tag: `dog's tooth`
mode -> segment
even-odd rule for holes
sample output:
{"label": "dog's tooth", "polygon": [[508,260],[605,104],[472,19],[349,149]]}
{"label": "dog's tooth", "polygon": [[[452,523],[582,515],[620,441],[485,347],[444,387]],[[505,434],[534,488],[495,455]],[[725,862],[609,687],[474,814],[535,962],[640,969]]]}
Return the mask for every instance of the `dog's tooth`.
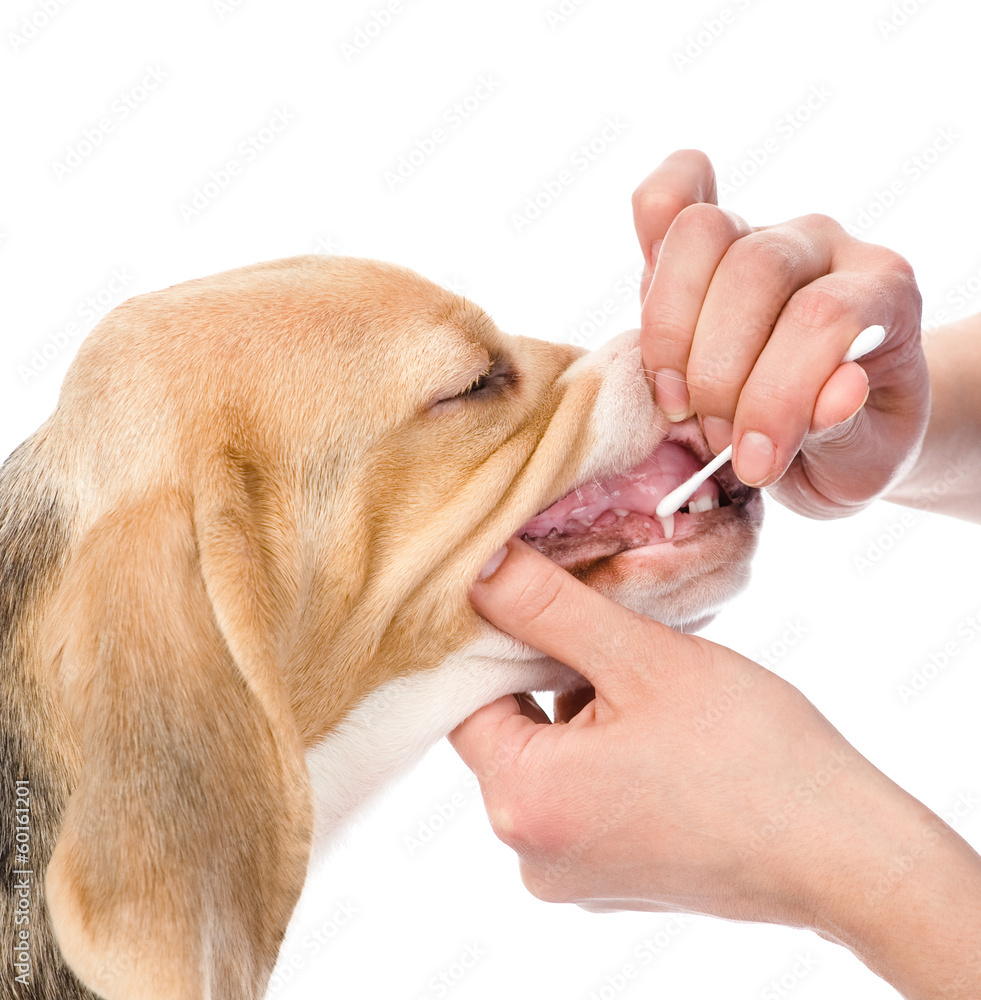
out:
{"label": "dog's tooth", "polygon": [[720,508],[720,501],[718,497],[714,497],[713,500],[711,509],[716,509]]}
{"label": "dog's tooth", "polygon": [[629,512],[627,509],[619,508],[614,508],[613,513],[619,518],[627,516]]}
{"label": "dog's tooth", "polygon": [[662,517],[658,516],[658,519],[664,532],[665,540],[672,540],[674,532],[674,513]]}
{"label": "dog's tooth", "polygon": [[557,527],[553,527],[548,533],[546,537],[550,539],[556,537],[560,534]]}
{"label": "dog's tooth", "polygon": [[704,495],[700,497],[692,500],[688,504],[690,514],[699,514],[707,511],[713,509],[713,498],[709,495]]}

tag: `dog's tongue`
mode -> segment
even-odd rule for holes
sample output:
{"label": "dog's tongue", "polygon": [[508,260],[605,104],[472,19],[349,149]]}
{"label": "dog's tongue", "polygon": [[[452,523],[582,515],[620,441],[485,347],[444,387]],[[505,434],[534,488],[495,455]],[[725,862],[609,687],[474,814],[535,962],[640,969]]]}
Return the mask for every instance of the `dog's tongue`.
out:
{"label": "dog's tongue", "polygon": [[[578,488],[526,523],[519,533],[533,538],[546,536],[553,529],[565,534],[569,527],[587,527],[608,510],[637,512],[653,518],[658,501],[701,468],[702,464],[688,448],[670,441],[662,444],[641,464],[608,480],[591,482]],[[696,496],[709,495],[718,496],[718,484],[710,480],[696,491]]]}

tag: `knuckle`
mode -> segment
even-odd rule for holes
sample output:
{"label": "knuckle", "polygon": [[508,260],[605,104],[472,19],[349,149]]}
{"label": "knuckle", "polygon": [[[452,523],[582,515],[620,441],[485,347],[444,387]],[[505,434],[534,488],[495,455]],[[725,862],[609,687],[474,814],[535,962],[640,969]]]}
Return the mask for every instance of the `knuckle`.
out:
{"label": "knuckle", "polygon": [[860,247],[861,259],[861,270],[869,273],[873,280],[876,292],[880,293],[885,301],[892,301],[901,308],[906,307],[918,311],[922,305],[922,298],[913,266],[904,256],[888,247],[856,241]]}
{"label": "knuckle", "polygon": [[738,216],[706,201],[698,201],[679,212],[676,225],[694,233],[708,233],[709,235],[730,236],[734,239],[743,233],[745,225]]}
{"label": "knuckle", "polygon": [[485,800],[489,818],[496,836],[519,855],[523,861],[532,864],[543,873],[557,874],[563,866],[562,859],[568,856],[574,837],[569,819],[555,812],[550,803],[548,794],[536,793],[532,790],[535,783],[530,777],[527,781],[521,781],[510,785],[511,790],[505,799],[492,793]]}
{"label": "knuckle", "polygon": [[907,259],[894,251],[882,248],[888,262],[887,273],[884,283],[883,296],[891,305],[897,315],[905,317],[918,329],[920,324],[923,304],[922,294],[917,281],[913,267]]}
{"label": "knuckle", "polygon": [[700,413],[703,409],[719,416],[731,416],[743,382],[742,376],[726,364],[726,357],[721,357],[688,370],[687,381],[693,403]]}
{"label": "knuckle", "polygon": [[877,260],[880,269],[891,279],[899,284],[910,286],[918,291],[915,273],[912,265],[904,256],[889,248],[876,246]]}
{"label": "knuckle", "polygon": [[701,242],[725,243],[730,244],[744,234],[744,227],[735,215],[713,204],[705,202],[698,202],[687,206],[678,213],[673,226],[684,239],[697,239]]}
{"label": "knuckle", "polygon": [[652,315],[642,318],[642,337],[656,349],[657,353],[666,357],[683,359],[687,358],[694,332],[689,323],[666,302],[652,311]]}
{"label": "knuckle", "polygon": [[562,820],[549,822],[538,819],[528,836],[521,840],[515,849],[522,861],[522,877],[528,890],[538,898],[548,902],[569,902],[574,900],[573,886],[576,881],[577,871],[584,866],[588,867],[591,860],[589,847],[576,838],[566,822]]}
{"label": "knuckle", "polygon": [[911,263],[903,256],[897,252],[890,250],[886,250],[891,264],[890,269],[897,278],[916,287],[916,278],[914,269]]}
{"label": "knuckle", "polygon": [[557,567],[536,574],[524,583],[516,601],[517,613],[523,625],[529,628],[541,621],[550,617],[560,606],[567,589],[567,580]]}
{"label": "knuckle", "polygon": [[805,231],[832,241],[843,239],[854,240],[836,220],[827,215],[819,213],[809,213],[794,220],[791,224],[794,228]]}
{"label": "knuckle", "polygon": [[536,898],[544,902],[553,903],[564,903],[573,901],[573,897],[566,887],[567,883],[562,879],[556,877],[556,873],[552,866],[545,864],[526,864],[521,865],[521,876],[526,889]]}
{"label": "knuckle", "polygon": [[678,215],[676,225],[687,230],[713,230],[725,220],[726,214],[723,210],[709,203],[697,202],[686,206]]}
{"label": "knuckle", "polygon": [[495,796],[489,792],[485,792],[485,807],[492,830],[497,838],[503,843],[516,851],[523,845],[524,839],[521,829],[516,824],[512,809],[495,801]]}
{"label": "knuckle", "polygon": [[795,324],[809,332],[823,330],[840,322],[849,314],[850,309],[840,293],[830,288],[817,285],[810,285],[794,294],[787,305],[788,316]]}
{"label": "knuckle", "polygon": [[877,271],[912,279],[914,275],[912,266],[906,258],[895,250],[882,245],[860,241],[856,241],[861,247],[863,252],[869,259],[870,265]]}
{"label": "knuckle", "polygon": [[763,232],[753,234],[733,244],[725,256],[725,264],[736,287],[790,288],[801,267],[803,252],[799,242],[783,234]]}
{"label": "knuckle", "polygon": [[722,410],[711,409],[714,415],[731,416],[741,389],[749,373],[742,350],[736,340],[714,346],[710,353],[701,353],[690,362],[686,376],[692,398],[697,410],[706,405],[722,406]]}
{"label": "knuckle", "polygon": [[776,377],[759,377],[752,380],[739,404],[740,416],[745,411],[751,409],[758,414],[763,415],[763,419],[754,421],[755,424],[765,423],[780,430],[779,438],[789,438],[795,436],[801,426],[806,426],[813,403],[808,407],[800,386],[796,384],[788,384],[784,378]]}
{"label": "knuckle", "polygon": [[522,801],[525,790],[523,783],[514,777],[514,761],[510,760],[502,767],[508,772],[503,780],[487,780],[485,775],[481,781],[481,789],[489,822],[495,835],[505,844],[520,853],[530,845],[531,838],[526,817],[529,814]]}

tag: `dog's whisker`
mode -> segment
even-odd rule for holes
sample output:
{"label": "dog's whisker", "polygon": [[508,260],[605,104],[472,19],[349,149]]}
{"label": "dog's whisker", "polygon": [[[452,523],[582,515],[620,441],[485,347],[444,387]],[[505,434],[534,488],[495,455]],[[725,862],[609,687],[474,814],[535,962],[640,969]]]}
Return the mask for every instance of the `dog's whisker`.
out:
{"label": "dog's whisker", "polygon": [[644,368],[643,370],[645,375],[653,379],[656,373],[662,379],[667,379],[687,385],[687,379],[683,377],[679,377],[667,374],[666,372],[662,370],[657,373],[654,370]]}
{"label": "dog's whisker", "polygon": [[606,497],[612,500],[612,495],[598,479],[593,479],[593,485]]}

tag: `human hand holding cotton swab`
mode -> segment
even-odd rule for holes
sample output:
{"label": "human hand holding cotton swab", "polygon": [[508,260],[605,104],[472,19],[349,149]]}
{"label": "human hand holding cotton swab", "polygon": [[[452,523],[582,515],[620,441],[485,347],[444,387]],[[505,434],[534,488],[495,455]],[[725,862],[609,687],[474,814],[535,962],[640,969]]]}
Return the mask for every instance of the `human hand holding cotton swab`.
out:
{"label": "human hand holding cotton swab", "polygon": [[[671,423],[697,419],[711,451],[717,454],[733,444],[732,470],[747,485],[767,488],[770,497],[806,517],[831,518],[855,512],[893,488],[919,454],[930,409],[929,377],[920,338],[921,300],[910,265],[892,250],[859,241],[826,216],[808,215],[778,225],[757,227],[714,204],[717,190],[712,166],[703,154],[686,149],[670,156],[639,186],[633,198],[634,220],[645,263],[641,287],[641,354],[658,407]],[[841,362],[856,333],[873,323],[882,324],[886,338],[857,364]]]}
{"label": "human hand holding cotton swab", "polygon": [[[656,514],[660,519],[676,512],[686,504],[697,488],[726,463],[732,459],[733,447],[731,443],[701,470],[692,476],[663,498],[657,505]],[[855,339],[842,360],[843,364],[860,359],[882,344],[885,338],[885,328],[880,325],[873,325],[862,331]]]}

